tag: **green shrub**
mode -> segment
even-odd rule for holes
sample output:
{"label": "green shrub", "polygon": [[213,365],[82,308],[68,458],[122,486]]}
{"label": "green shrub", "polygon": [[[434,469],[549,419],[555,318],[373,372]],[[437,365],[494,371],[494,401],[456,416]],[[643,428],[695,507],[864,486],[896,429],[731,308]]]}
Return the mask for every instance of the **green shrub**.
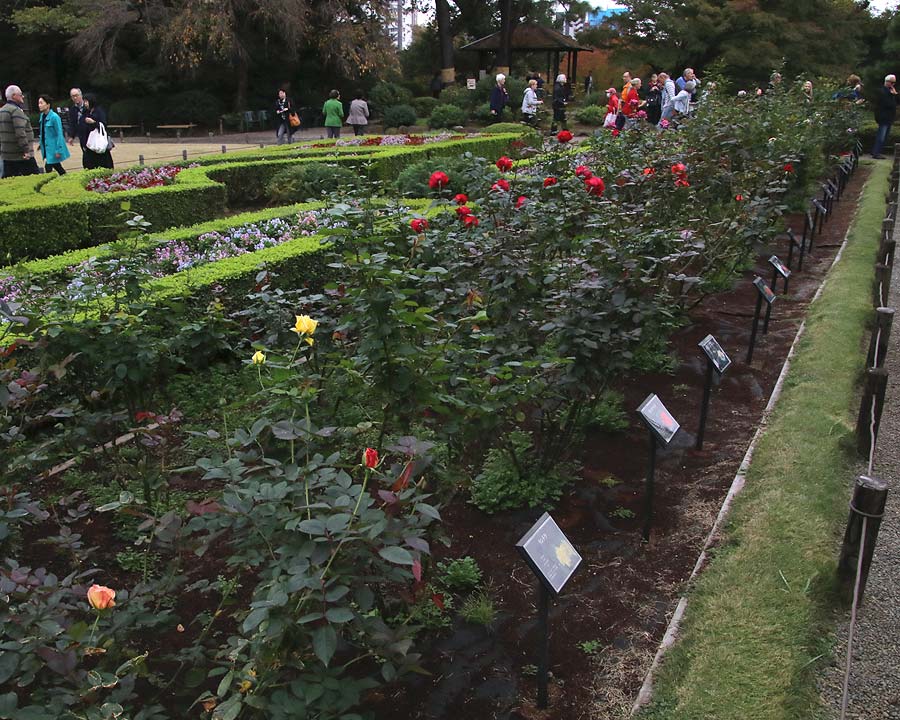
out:
{"label": "green shrub", "polygon": [[402,126],[415,125],[417,118],[415,109],[409,105],[402,104],[392,106],[387,108],[384,113],[384,121],[385,127],[389,127],[396,128]]}
{"label": "green shrub", "polygon": [[[435,194],[428,185],[428,179],[433,172],[440,170],[448,173],[451,179],[451,187],[455,186],[454,180],[469,166],[469,162],[460,157],[449,156],[451,157],[435,157],[419,161],[409,165],[398,174],[396,182],[398,194],[405,197],[428,197]],[[458,184],[461,188],[465,184]]]}
{"label": "green shrub", "polygon": [[[515,431],[508,435],[508,445],[505,449],[495,448],[489,450],[481,472],[474,480],[471,490],[471,502],[484,512],[493,513],[503,510],[543,507],[549,506],[559,498],[567,483],[562,474],[554,470],[542,472],[538,469],[538,463],[530,461],[529,456],[534,454],[531,437],[527,432]],[[513,462],[511,453],[516,455],[517,462]]]}
{"label": "green shrub", "polygon": [[160,110],[162,106],[154,97],[136,97],[134,98],[127,98],[111,103],[108,109],[108,117],[110,122],[114,124],[126,124],[151,126],[157,124],[160,120]]}
{"label": "green shrub", "polygon": [[415,110],[418,117],[429,117],[438,105],[440,101],[436,98],[430,96],[414,97],[410,103]]}
{"label": "green shrub", "polygon": [[576,118],[578,122],[589,125],[599,126],[603,125],[607,112],[606,108],[595,105],[588,105],[577,110],[576,114]]}
{"label": "green shrub", "polygon": [[466,120],[466,115],[465,111],[457,106],[450,104],[443,104],[435,107],[429,120],[429,127],[434,128],[449,128],[464,124]]}
{"label": "green shrub", "polygon": [[593,91],[582,96],[581,103],[584,107],[590,105],[606,106],[608,100],[605,92]]}
{"label": "green shrub", "polygon": [[485,102],[477,106],[472,112],[472,119],[481,124],[496,124],[497,119],[496,115],[492,114],[489,102]]}
{"label": "green shrub", "polygon": [[497,611],[494,602],[489,593],[482,591],[473,594],[466,598],[461,607],[459,612],[461,617],[468,622],[480,625],[487,627],[493,624],[497,616]]}
{"label": "green shrub", "polygon": [[310,162],[288,167],[277,173],[267,185],[267,193],[273,203],[279,205],[311,199],[316,199],[342,188],[352,188],[359,178],[354,172],[338,165],[329,165],[317,162]]}
{"label": "green shrub", "polygon": [[624,408],[624,397],[621,393],[611,390],[606,390],[600,397],[586,421],[586,425],[592,428],[612,432],[621,432],[628,428],[628,416]]}
{"label": "green shrub", "polygon": [[407,89],[395,83],[387,82],[379,82],[374,86],[369,94],[369,103],[373,110],[384,115],[388,108],[399,105],[409,105],[412,99],[412,93]]}
{"label": "green shrub", "polygon": [[471,109],[475,106],[476,102],[475,92],[469,90],[465,87],[460,85],[452,85],[445,88],[440,92],[439,101],[442,104],[452,104],[465,109]]}
{"label": "green shrub", "polygon": [[474,558],[468,556],[457,558],[448,562],[439,562],[437,566],[440,574],[438,580],[439,584],[448,589],[456,591],[468,591],[473,589],[481,583],[482,577],[482,572]]}
{"label": "green shrub", "polygon": [[214,95],[202,90],[186,90],[167,97],[164,106],[163,116],[171,123],[193,123],[209,127],[217,125],[219,116],[223,113],[224,108],[220,100]]}

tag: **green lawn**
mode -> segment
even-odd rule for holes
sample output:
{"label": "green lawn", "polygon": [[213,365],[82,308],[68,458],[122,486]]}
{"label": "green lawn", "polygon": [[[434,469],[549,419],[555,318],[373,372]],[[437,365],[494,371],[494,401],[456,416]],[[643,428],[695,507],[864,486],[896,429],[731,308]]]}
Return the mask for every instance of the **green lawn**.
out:
{"label": "green lawn", "polygon": [[852,437],[857,398],[856,387],[865,359],[862,344],[870,317],[874,259],[883,215],[889,163],[874,163],[843,258],[831,272],[822,295],[810,308],[806,329],[769,428],[758,445],[743,494],[738,498],[724,541],[690,593],[690,602],[679,642],[668,654],[657,678],[653,704],[640,717],[661,719],[774,720],[814,717],[819,703],[814,683],[816,664],[828,650],[827,611],[835,596],[836,540],[842,532],[853,475]]}

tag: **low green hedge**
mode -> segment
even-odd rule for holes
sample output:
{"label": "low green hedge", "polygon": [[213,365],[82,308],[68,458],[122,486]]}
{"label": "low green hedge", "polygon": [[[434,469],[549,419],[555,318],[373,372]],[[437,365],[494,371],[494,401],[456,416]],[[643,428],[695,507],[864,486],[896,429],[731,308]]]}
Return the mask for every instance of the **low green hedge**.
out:
{"label": "low green hedge", "polygon": [[[113,239],[121,227],[121,203],[129,201],[132,210],[141,214],[156,228],[183,226],[225,215],[226,206],[258,201],[265,196],[265,187],[275,174],[291,163],[322,160],[320,153],[286,156],[289,150],[273,151],[267,159],[242,159],[234,162],[235,156],[220,155],[198,167],[183,169],[172,185],[105,194],[89,192],[83,188],[86,178],[108,175],[110,171],[99,170],[56,177],[41,176],[4,181],[0,189],[0,263],[13,264],[29,259],[44,258],[70,250],[94,245]],[[415,158],[447,157],[472,152],[492,159],[509,151],[510,143],[521,136],[516,133],[502,133],[488,136],[412,146],[374,146],[372,151],[356,146],[327,149],[335,155],[331,161],[368,176],[370,180],[384,182],[395,179],[403,168]]]}

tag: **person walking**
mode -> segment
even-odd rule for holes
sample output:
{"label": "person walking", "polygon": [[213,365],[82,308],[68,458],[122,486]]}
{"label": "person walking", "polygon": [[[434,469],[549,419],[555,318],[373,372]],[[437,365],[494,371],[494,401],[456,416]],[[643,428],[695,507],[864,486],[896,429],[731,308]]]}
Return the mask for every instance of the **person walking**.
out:
{"label": "person walking", "polygon": [[278,145],[292,142],[295,129],[291,124],[291,120],[290,116],[295,112],[292,100],[288,98],[284,89],[279,89],[275,104],[275,115],[278,120],[278,125],[276,129],[276,137]]}
{"label": "person walking", "polygon": [[890,74],[884,78],[883,86],[879,90],[874,114],[878,127],[871,157],[877,159],[883,159],[881,151],[887,139],[892,125],[896,117],[897,105],[896,75]]}
{"label": "person walking", "polygon": [[503,73],[498,73],[495,78],[495,85],[492,89],[490,97],[490,109],[491,115],[496,117],[496,121],[501,121],[503,111],[509,102],[509,94],[505,85],[506,77]]}
{"label": "person walking", "polygon": [[665,120],[668,122],[673,116],[675,112],[674,100],[677,93],[674,81],[669,77],[667,73],[660,73],[658,78],[662,91],[661,114],[660,121]]}
{"label": "person walking", "polygon": [[74,87],[70,89],[70,98],[73,104],[67,109],[68,117],[68,121],[66,131],[69,146],[73,145],[75,140],[79,138],[78,129],[84,114],[84,108],[83,95],[80,88]]}
{"label": "person walking", "polygon": [[553,121],[551,127],[551,133],[557,132],[557,125],[561,125],[563,129],[567,129],[566,109],[570,96],[570,91],[565,74],[559,73],[554,84],[552,101],[553,113]]}
{"label": "person walking", "polygon": [[88,94],[83,97],[84,105],[84,112],[79,129],[79,138],[83,151],[83,169],[93,169],[102,168],[113,169],[114,165],[111,153],[112,142],[107,146],[106,150],[100,151],[94,150],[88,147],[88,139],[91,133],[102,126],[105,131],[106,117],[105,111],[97,104],[95,96]]}
{"label": "person walking", "polygon": [[336,139],[340,137],[340,133],[344,118],[344,113],[343,106],[340,100],[340,92],[336,89],[329,92],[329,99],[324,103],[322,111],[325,117],[324,125],[327,131],[327,137]]}
{"label": "person walking", "polygon": [[39,170],[34,157],[33,141],[34,133],[30,120],[24,110],[24,96],[18,85],[10,85],[5,92],[6,103],[0,109],[0,155],[3,161],[3,178],[10,177],[37,174]]}
{"label": "person walking", "polygon": [[52,108],[52,103],[49,95],[40,95],[38,99],[38,107],[40,112],[39,147],[45,163],[45,172],[54,170],[60,175],[66,175],[66,171],[61,163],[71,156],[65,140],[60,116]]}
{"label": "person walking", "polygon": [[612,129],[616,127],[616,121],[619,109],[619,102],[618,91],[614,86],[607,89],[606,93],[608,101],[607,106],[607,113],[604,120],[604,127]]}
{"label": "person walking", "polygon": [[647,92],[645,107],[648,122],[655,125],[660,121],[662,109],[661,106],[661,89],[658,80],[658,75],[654,73],[651,75]]}
{"label": "person walking", "polygon": [[351,102],[347,119],[347,123],[353,127],[355,136],[363,135],[368,123],[369,113],[369,109],[361,89],[355,93],[354,99]]}
{"label": "person walking", "polygon": [[523,100],[521,108],[523,119],[527,124],[533,127],[537,127],[537,116],[538,106],[544,103],[537,97],[537,80],[533,78],[528,81],[528,85],[524,91]]}
{"label": "person walking", "polygon": [[587,76],[584,81],[584,90],[586,95],[591,93],[593,88],[593,77],[591,72]]}

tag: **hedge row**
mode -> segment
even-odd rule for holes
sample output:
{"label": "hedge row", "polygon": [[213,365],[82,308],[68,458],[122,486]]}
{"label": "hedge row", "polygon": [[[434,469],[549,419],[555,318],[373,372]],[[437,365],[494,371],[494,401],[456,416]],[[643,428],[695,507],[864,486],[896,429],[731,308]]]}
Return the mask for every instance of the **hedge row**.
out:
{"label": "hedge row", "polygon": [[[214,157],[221,161],[183,170],[172,185],[108,194],[93,193],[83,189],[87,178],[109,174],[106,170],[75,173],[59,178],[40,176],[4,181],[0,189],[0,263],[13,264],[29,258],[42,258],[113,239],[121,225],[118,215],[125,200],[157,228],[182,226],[225,215],[227,205],[256,200],[263,197],[266,183],[280,170],[293,163],[320,159],[320,152],[310,157],[299,155],[283,158],[272,152],[274,159],[231,161],[224,155]],[[374,148],[375,152],[360,152],[361,147],[352,147],[353,152],[339,153],[330,160],[367,174],[371,180],[386,182],[393,180],[408,163],[419,158],[454,156],[468,151],[490,157],[502,155],[518,134],[504,133],[428,145]]]}

